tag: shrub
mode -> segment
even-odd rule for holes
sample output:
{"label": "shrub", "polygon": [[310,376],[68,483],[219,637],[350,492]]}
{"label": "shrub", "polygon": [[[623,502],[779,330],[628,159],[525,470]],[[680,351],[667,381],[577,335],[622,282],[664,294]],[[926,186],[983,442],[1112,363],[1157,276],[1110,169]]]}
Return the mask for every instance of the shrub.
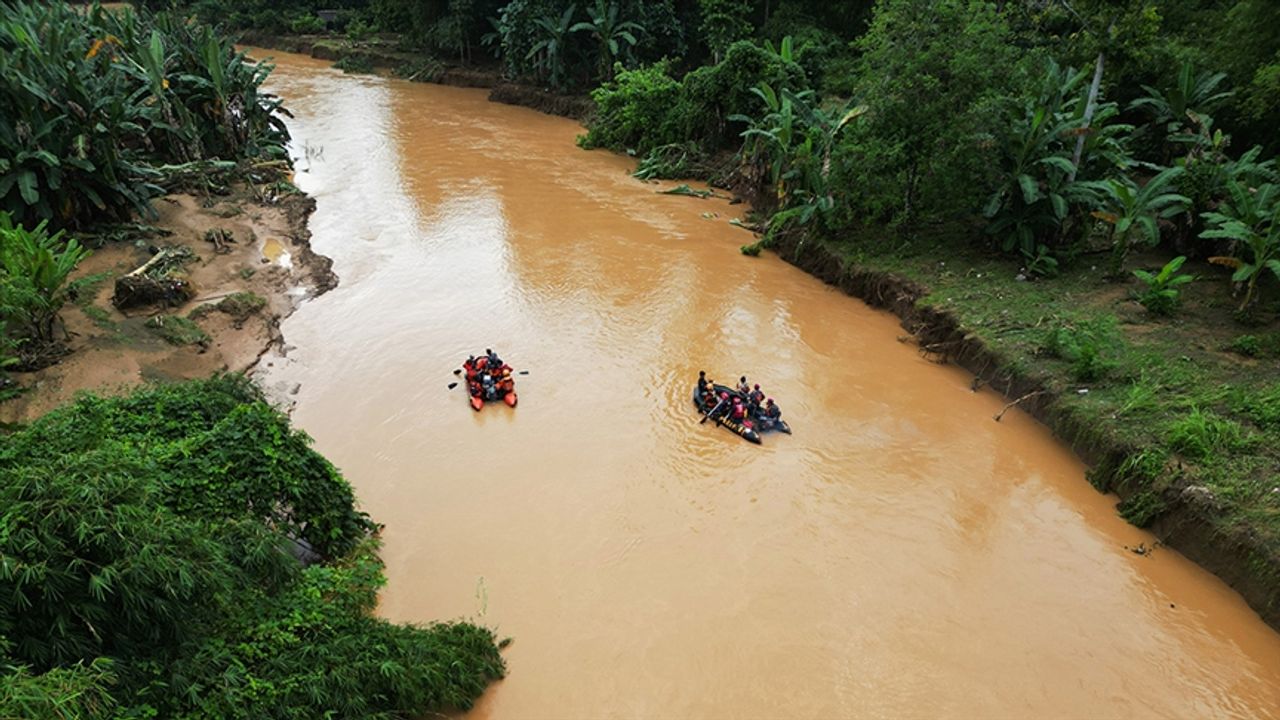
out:
{"label": "shrub", "polygon": [[[201,716],[223,718],[270,718],[306,720],[321,710],[339,717],[394,718],[409,716],[408,709],[469,708],[490,681],[503,677],[504,666],[491,631],[461,622],[422,627],[394,625],[370,616],[383,580],[376,542],[366,541],[349,557],[338,564],[308,568],[297,585],[262,608],[249,608],[237,618],[236,643],[208,642],[172,670],[170,675],[188,684],[187,678],[218,678],[216,683],[201,684],[195,708]],[[165,693],[174,714],[186,704]]]}
{"label": "shrub", "polygon": [[763,103],[753,89],[764,83],[776,88],[784,87],[799,92],[809,87],[803,71],[798,65],[748,41],[739,41],[729,47],[720,63],[699,68],[687,74],[682,82],[680,100],[674,111],[681,138],[693,141],[708,153],[738,145],[740,133],[747,128],[744,122],[729,120],[736,115],[755,117],[763,108]]}
{"label": "shrub", "polygon": [[[4,664],[4,653],[0,651],[0,718],[90,718],[107,717],[116,704],[109,691],[116,678],[111,671],[112,662],[106,659],[99,659],[88,665],[79,664],[34,675],[28,667]],[[4,644],[0,637],[0,647]]]}
{"label": "shrub", "polygon": [[673,143],[679,139],[678,118],[673,112],[680,98],[681,84],[669,75],[670,62],[662,61],[652,65],[634,70],[620,70],[612,81],[605,83],[592,92],[596,113],[587,134],[579,138],[579,144],[586,148],[607,148],[617,151],[627,151],[643,157],[658,146]]}
{"label": "shrub", "polygon": [[31,230],[13,224],[8,214],[0,211],[0,324],[15,334],[22,365],[34,370],[44,364],[39,360],[59,345],[54,332],[61,308],[88,279],[71,282],[70,275],[89,252],[74,239],[64,241],[61,232],[50,235],[46,229],[48,221],[43,221]]}
{"label": "shrub", "polygon": [[326,30],[326,26],[323,20],[314,15],[306,14],[295,18],[290,24],[290,30],[296,34],[318,34],[322,33]]}
{"label": "shrub", "polygon": [[[209,380],[140,390],[129,397],[105,399],[86,394],[0,442],[0,637],[0,717],[217,717],[221,718],[412,717],[468,706],[505,670],[491,631],[461,622],[423,627],[394,625],[371,615],[384,579],[370,520],[355,509],[350,486],[243,377],[222,375]],[[309,542],[327,561],[304,568],[288,549]]]}

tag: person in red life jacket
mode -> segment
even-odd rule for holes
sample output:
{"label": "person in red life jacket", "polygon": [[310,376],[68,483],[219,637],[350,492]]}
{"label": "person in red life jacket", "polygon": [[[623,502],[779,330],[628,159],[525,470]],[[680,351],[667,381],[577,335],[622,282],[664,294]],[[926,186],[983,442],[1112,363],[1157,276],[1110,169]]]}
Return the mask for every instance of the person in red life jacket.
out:
{"label": "person in red life jacket", "polygon": [[474,355],[472,355],[463,363],[463,367],[467,380],[470,381],[474,379],[476,374],[475,363],[476,359]]}
{"label": "person in red life jacket", "polygon": [[473,379],[468,381],[468,386],[471,396],[474,397],[483,399],[482,392],[482,385],[477,381]]}
{"label": "person in red life jacket", "polygon": [[735,397],[733,400],[732,415],[733,419],[740,422],[746,419],[746,410],[740,398]]}
{"label": "person in red life jacket", "polygon": [[712,406],[709,415],[713,419],[727,416],[730,411],[730,395],[726,392],[721,392],[717,399],[713,393],[708,403]]}
{"label": "person in red life jacket", "polygon": [[511,376],[511,369],[507,369],[502,372],[501,379],[498,384],[499,395],[504,396],[514,390],[514,381]]}
{"label": "person in red life jacket", "polygon": [[488,358],[485,356],[481,356],[476,358],[474,363],[474,367],[477,373],[481,373],[488,368]]}
{"label": "person in red life jacket", "polygon": [[765,395],[761,390],[759,384],[755,384],[752,390],[747,396],[747,404],[749,415],[755,417],[759,412],[765,399]]}

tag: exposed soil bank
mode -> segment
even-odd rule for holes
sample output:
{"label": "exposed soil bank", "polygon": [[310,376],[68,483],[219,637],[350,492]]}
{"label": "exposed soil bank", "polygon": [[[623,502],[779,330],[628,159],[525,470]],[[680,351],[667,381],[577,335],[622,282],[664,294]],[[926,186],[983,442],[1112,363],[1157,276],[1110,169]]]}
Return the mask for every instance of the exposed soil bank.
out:
{"label": "exposed soil bank", "polygon": [[[446,66],[428,80],[433,83],[452,86],[490,89],[489,101],[527,107],[546,113],[584,121],[594,110],[594,104],[589,96],[561,93],[528,84],[512,82],[504,78],[499,68]],[[345,58],[352,58],[368,63],[372,68],[390,71],[422,56],[416,54],[397,51],[382,47],[351,47],[339,40],[323,36],[282,36],[254,33],[245,33],[241,41],[245,44],[303,54],[319,59],[335,61]]]}
{"label": "exposed soil bank", "polygon": [[[302,194],[285,195],[267,204],[244,192],[211,202],[185,193],[155,200],[158,219],[150,223],[169,234],[140,242],[108,242],[81,264],[76,276],[102,276],[87,295],[61,312],[69,338],[67,355],[56,364],[37,372],[13,374],[14,379],[28,391],[0,406],[0,423],[31,420],[85,390],[116,394],[150,380],[181,380],[207,376],[215,371],[247,372],[267,350],[281,344],[280,324],[305,298],[317,296],[338,285],[329,258],[312,253],[307,223],[316,203]],[[190,248],[196,259],[184,269],[196,297],[179,308],[158,306],[118,310],[112,303],[115,279],[144,264],[151,256],[149,246]],[[226,230],[232,240],[219,247],[205,238],[209,230]]]}
{"label": "exposed soil bank", "polygon": [[[943,362],[952,361],[976,375],[975,389],[979,383],[989,384],[1050,428],[1093,467],[1088,478],[1100,491],[1117,493],[1124,503],[1139,500],[1146,490],[1128,481],[1121,470],[1124,461],[1138,450],[1118,443],[1108,430],[1106,418],[1084,417],[1057,402],[1057,395],[1043,379],[1023,371],[965,328],[952,313],[920,303],[930,292],[916,282],[894,274],[852,266],[820,242],[788,240],[775,249],[784,260],[876,308],[887,309],[899,317],[903,327],[915,336],[922,352]],[[1280,558],[1271,553],[1246,531],[1222,531],[1214,520],[1215,507],[1210,495],[1197,485],[1176,484],[1160,495],[1166,508],[1149,528],[1168,544],[1234,587],[1271,627],[1280,629]]]}

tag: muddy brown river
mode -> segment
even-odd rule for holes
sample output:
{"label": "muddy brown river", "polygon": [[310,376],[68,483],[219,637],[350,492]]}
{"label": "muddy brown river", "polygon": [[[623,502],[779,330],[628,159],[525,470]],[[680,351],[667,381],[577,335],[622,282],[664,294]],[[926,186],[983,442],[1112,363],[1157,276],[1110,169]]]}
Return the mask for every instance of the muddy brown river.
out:
{"label": "muddy brown river", "polygon": [[[265,360],[258,374],[267,387],[296,390],[294,419],[354,483],[364,509],[383,524],[388,577],[379,612],[399,622],[468,617],[510,637],[508,678],[492,686],[468,718],[1280,717],[1280,639],[1224,584],[1167,548],[1142,557],[1125,549],[1156,539],[1116,517],[1114,501],[1088,486],[1082,463],[1040,425],[1016,410],[993,422],[1004,401],[991,392],[971,393],[969,374],[922,360],[893,318],[839,293],[772,256],[750,259],[737,252],[753,236],[727,223],[744,210],[726,201],[661,195],[628,175],[628,158],[576,148],[577,123],[486,101],[486,92],[342,74],[308,58],[265,51],[279,62],[272,82],[293,111],[299,185],[319,202],[311,224],[315,249],[333,258],[341,287],[303,306],[284,326],[288,352]],[[795,432],[754,446],[695,416],[688,393],[699,368],[724,381],[745,373],[779,401]],[[489,345],[522,370],[519,409],[470,410],[463,389],[446,389],[462,357]]]}

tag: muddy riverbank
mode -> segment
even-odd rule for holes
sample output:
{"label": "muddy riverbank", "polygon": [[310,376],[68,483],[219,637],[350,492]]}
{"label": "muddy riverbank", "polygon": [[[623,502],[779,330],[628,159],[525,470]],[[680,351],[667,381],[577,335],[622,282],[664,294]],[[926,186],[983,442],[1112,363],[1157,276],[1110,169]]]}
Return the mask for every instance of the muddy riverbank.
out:
{"label": "muddy riverbank", "polygon": [[[156,230],[135,241],[106,241],[77,269],[77,277],[96,277],[96,282],[62,312],[68,351],[57,363],[39,371],[13,374],[24,393],[0,406],[0,423],[28,421],[63,403],[82,390],[118,394],[145,382],[200,378],[215,372],[242,372],[251,369],[266,351],[283,343],[279,325],[306,299],[316,297],[338,285],[329,259],[311,251],[308,220],[315,208],[315,200],[298,193],[264,195],[244,186],[225,196],[202,197],[186,194],[165,196],[153,202],[158,216],[147,223]],[[194,289],[194,299],[176,306],[158,305],[120,309],[112,302],[116,279],[145,264],[154,249],[186,249],[191,258],[181,272]]]}

